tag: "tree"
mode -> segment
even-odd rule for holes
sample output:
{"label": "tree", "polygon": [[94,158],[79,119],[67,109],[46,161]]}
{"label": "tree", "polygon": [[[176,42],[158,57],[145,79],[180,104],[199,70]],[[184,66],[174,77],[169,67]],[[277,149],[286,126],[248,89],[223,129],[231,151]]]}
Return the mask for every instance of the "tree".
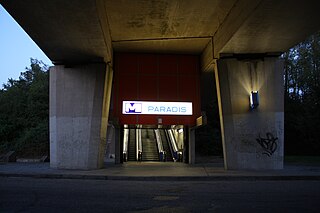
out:
{"label": "tree", "polygon": [[306,41],[302,42],[282,55],[285,60],[285,72],[284,76],[285,82],[284,86],[285,94],[285,150],[287,154],[305,154],[316,155],[320,154],[320,143],[319,141],[320,133],[319,129],[320,125],[320,110],[319,106],[320,100],[320,31],[309,37]]}
{"label": "tree", "polygon": [[31,66],[24,72],[22,72],[18,80],[9,79],[7,83],[3,85],[3,89],[0,90],[0,152],[5,152],[10,150],[14,150],[21,155],[36,156],[48,153],[49,147],[48,119],[49,115],[48,106],[49,108],[49,84],[48,67],[41,62],[35,59],[31,59]]}

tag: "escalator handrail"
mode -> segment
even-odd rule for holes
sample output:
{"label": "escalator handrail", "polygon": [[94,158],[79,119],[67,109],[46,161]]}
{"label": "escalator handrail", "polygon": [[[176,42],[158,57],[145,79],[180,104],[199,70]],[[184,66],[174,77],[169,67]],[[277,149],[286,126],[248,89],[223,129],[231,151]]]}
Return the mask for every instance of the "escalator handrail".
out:
{"label": "escalator handrail", "polygon": [[168,132],[168,134],[170,138],[170,142],[172,146],[174,152],[178,152],[179,150],[178,151],[176,140],[171,129],[167,130]]}
{"label": "escalator handrail", "polygon": [[142,146],[141,133],[141,129],[136,129],[136,160],[139,161],[142,154]]}
{"label": "escalator handrail", "polygon": [[158,148],[158,152],[160,153],[164,153],[165,152],[163,146],[161,137],[159,131],[159,129],[155,129],[154,131],[156,136],[156,140]]}
{"label": "escalator handrail", "polygon": [[128,143],[129,129],[124,129],[124,133],[123,146],[123,153],[126,154],[128,153]]}
{"label": "escalator handrail", "polygon": [[173,147],[173,143],[169,133],[169,130],[167,129],[166,128],[165,132],[168,144],[171,154],[172,157],[175,162],[178,158],[177,152],[175,151],[174,151]]}
{"label": "escalator handrail", "polygon": [[165,159],[170,159],[174,161],[175,160],[172,147],[171,148],[171,143],[169,141],[170,139],[168,133],[166,129],[162,129],[161,131],[160,129],[160,135],[163,134],[161,137],[164,148],[165,154]]}

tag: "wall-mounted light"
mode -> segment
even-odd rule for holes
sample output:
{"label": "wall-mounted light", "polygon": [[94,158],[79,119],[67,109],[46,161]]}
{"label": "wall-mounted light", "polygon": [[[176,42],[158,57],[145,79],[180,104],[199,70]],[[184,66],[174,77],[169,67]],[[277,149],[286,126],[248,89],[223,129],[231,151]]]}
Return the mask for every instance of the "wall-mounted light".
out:
{"label": "wall-mounted light", "polygon": [[251,91],[250,98],[250,108],[253,109],[257,108],[259,105],[259,98],[258,91]]}

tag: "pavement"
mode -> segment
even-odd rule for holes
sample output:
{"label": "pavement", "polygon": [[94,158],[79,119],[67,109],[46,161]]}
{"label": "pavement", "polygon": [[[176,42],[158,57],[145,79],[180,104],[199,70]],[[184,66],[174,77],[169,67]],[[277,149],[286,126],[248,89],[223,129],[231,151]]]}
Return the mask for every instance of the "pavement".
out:
{"label": "pavement", "polygon": [[43,178],[68,179],[86,179],[109,180],[124,180],[147,181],[232,181],[237,181],[280,180],[320,180],[320,165],[316,164],[286,163],[284,165],[284,169],[280,170],[225,170],[222,163],[213,163],[189,165],[182,163],[176,163],[144,162],[131,162],[123,164],[106,163],[105,168],[97,170],[78,170],[56,169],[50,168],[50,163],[10,163],[0,164],[0,177],[20,177]]}

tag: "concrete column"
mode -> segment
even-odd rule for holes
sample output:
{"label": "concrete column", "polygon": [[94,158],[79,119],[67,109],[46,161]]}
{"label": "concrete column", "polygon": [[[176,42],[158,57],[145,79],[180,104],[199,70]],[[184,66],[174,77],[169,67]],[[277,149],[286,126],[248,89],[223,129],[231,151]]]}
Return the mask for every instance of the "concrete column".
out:
{"label": "concrete column", "polygon": [[108,124],[107,131],[107,138],[106,149],[104,158],[104,162],[114,162],[115,164],[115,158],[116,154],[115,149],[115,129],[113,125],[112,124]]}
{"label": "concrete column", "polygon": [[103,92],[104,90],[102,109],[102,117],[100,131],[100,144],[101,148],[99,151],[99,161],[98,159],[99,164],[98,166],[99,168],[103,167],[105,154],[105,150],[106,149],[102,148],[107,146],[108,134],[108,130],[107,132],[108,126],[109,113],[111,98],[112,85],[113,77],[113,70],[109,63],[108,65],[107,63],[105,74],[104,83],[104,87]]}
{"label": "concrete column", "polygon": [[[283,86],[283,61],[277,58],[265,58],[262,60],[241,60],[233,59],[221,59],[217,61],[215,72],[219,106],[225,165],[225,169],[282,169],[284,152],[283,148],[284,124],[284,109]],[[260,104],[257,109],[249,109],[249,96],[252,91],[258,91],[260,100]]]}
{"label": "concrete column", "polygon": [[106,64],[102,63],[98,64],[81,65],[69,68],[62,65],[56,66],[50,68],[50,166],[54,168],[77,169],[95,169],[103,167],[103,155],[105,147],[105,140],[106,136],[101,137],[102,132],[101,128],[107,123],[107,118],[103,112],[104,104],[105,90]]}
{"label": "concrete column", "polygon": [[189,147],[188,145],[189,151],[189,164],[195,164],[195,128],[189,128],[189,133],[188,131],[189,137],[188,136],[189,142]]}

